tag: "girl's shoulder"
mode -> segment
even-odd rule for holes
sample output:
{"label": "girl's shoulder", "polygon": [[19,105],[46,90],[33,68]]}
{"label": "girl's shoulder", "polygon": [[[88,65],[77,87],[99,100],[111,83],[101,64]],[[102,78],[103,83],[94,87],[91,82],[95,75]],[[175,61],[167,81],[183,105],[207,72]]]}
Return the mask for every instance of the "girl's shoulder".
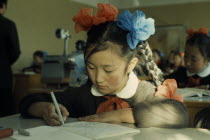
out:
{"label": "girl's shoulder", "polygon": [[139,82],[136,92],[132,98],[131,101],[132,104],[137,104],[135,103],[141,102],[145,100],[149,97],[154,95],[155,93],[156,87],[151,83],[147,81],[143,81]]}
{"label": "girl's shoulder", "polygon": [[139,82],[138,87],[139,88],[155,88],[155,87],[152,83],[145,80],[143,80]]}

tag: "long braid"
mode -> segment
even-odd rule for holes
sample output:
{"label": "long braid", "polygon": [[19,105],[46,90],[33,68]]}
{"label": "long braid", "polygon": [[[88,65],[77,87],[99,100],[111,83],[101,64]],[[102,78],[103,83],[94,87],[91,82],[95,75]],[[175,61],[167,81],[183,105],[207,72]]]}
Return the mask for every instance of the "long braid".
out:
{"label": "long braid", "polygon": [[146,61],[146,63],[145,64],[149,74],[153,79],[154,83],[157,87],[161,85],[164,79],[163,76],[162,72],[158,67],[154,61],[152,56],[152,52],[150,48],[148,43],[141,43],[143,44],[139,44],[138,47],[140,50],[140,51],[145,59]]}

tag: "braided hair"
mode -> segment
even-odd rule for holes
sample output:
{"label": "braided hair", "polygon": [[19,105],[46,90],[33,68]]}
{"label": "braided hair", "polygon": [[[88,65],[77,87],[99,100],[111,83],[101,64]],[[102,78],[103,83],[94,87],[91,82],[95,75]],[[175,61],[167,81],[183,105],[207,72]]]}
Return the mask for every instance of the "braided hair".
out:
{"label": "braided hair", "polygon": [[138,45],[137,48],[139,48],[140,52],[138,53],[142,53],[139,55],[141,56],[142,54],[145,60],[146,70],[147,68],[148,73],[153,79],[154,83],[156,86],[160,86],[164,80],[162,72],[155,62],[154,62],[151,48],[150,48],[148,43],[144,42],[143,43]]}

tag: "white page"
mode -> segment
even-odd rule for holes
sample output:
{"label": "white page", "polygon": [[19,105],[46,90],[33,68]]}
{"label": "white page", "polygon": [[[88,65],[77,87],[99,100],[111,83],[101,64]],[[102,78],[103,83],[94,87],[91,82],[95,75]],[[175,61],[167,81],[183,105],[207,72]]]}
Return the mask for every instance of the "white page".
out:
{"label": "white page", "polygon": [[43,126],[42,126],[37,127],[28,129],[25,130],[28,131],[30,134],[30,136],[25,136],[18,134],[17,130],[13,135],[12,138],[16,139],[17,140],[71,140],[69,139],[76,140],[91,140],[90,138],[84,137],[70,132],[64,131],[63,132],[62,126],[60,127]]}
{"label": "white page", "polygon": [[17,140],[36,140],[40,139],[49,140],[67,140],[71,138],[73,140],[78,140],[76,139],[83,140],[98,139],[116,136],[132,133],[140,133],[140,130],[123,126],[118,125],[114,124],[103,123],[91,122],[83,122],[79,121],[81,122],[76,122],[65,124],[65,126],[57,126],[53,127],[49,126],[42,126],[34,128],[26,129],[29,133],[30,131],[30,136],[25,136],[19,135],[16,131],[12,137],[13,138]]}
{"label": "white page", "polygon": [[79,121],[81,122],[76,122],[67,124],[65,129],[69,130],[70,132],[74,132],[76,134],[80,135],[94,139],[99,139],[116,136],[132,133],[140,133],[140,130],[138,129],[131,128],[115,124],[104,123],[94,122],[87,122]]}

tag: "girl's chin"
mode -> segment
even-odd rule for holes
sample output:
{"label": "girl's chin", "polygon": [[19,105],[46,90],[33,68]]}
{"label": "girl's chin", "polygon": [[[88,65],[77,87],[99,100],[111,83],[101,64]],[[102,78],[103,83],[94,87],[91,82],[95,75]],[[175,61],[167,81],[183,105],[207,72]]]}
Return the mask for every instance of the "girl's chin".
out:
{"label": "girl's chin", "polygon": [[109,91],[104,89],[98,89],[98,91],[102,94],[107,95],[113,93]]}

